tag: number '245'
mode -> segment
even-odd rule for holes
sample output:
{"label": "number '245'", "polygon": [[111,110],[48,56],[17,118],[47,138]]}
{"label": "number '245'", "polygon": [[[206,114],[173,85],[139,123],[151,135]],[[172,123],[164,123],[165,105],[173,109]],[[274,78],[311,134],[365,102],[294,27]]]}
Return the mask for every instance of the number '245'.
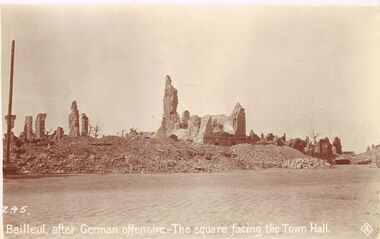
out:
{"label": "number '245'", "polygon": [[8,206],[3,206],[3,211],[2,209],[3,214],[8,214],[6,213],[14,214],[18,213],[22,214],[26,212],[28,207],[29,206],[23,206],[19,207],[15,206],[10,207]]}

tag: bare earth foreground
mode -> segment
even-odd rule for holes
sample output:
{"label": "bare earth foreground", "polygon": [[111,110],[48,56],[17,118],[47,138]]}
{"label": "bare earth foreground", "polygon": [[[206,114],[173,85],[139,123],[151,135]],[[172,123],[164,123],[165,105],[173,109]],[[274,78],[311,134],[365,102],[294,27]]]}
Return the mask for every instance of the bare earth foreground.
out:
{"label": "bare earth foreground", "polygon": [[[337,166],[331,169],[305,169],[299,170],[289,169],[241,170],[223,173],[187,174],[133,174],[93,175],[4,179],[4,206],[28,206],[26,214],[4,214],[4,232],[7,224],[38,226],[45,224],[47,234],[5,234],[5,238],[131,238],[127,230],[129,224],[134,224],[134,229],[148,230],[147,227],[166,227],[163,233],[139,234],[136,230],[134,238],[212,238],[229,238],[233,237],[250,238],[376,238],[379,231],[380,217],[379,199],[380,191],[380,169],[368,166],[350,166]],[[72,234],[52,234],[53,227],[63,223],[65,227],[73,226]],[[375,229],[368,237],[360,229],[364,223],[368,223]],[[175,232],[173,224],[179,224],[190,229]],[[320,232],[312,231],[310,225],[311,221],[322,228]],[[118,231],[106,235],[106,226],[115,227]],[[100,229],[92,235],[84,224]],[[249,227],[251,232],[237,234]],[[269,227],[273,229],[271,235],[266,232]]]}

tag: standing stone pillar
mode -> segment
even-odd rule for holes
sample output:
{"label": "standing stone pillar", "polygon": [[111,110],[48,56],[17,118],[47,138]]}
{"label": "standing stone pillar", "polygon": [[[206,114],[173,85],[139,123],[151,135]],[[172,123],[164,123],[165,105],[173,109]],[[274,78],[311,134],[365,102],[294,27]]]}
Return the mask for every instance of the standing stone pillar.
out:
{"label": "standing stone pillar", "polygon": [[79,123],[79,112],[77,108],[77,104],[76,101],[73,101],[71,107],[71,112],[69,116],[69,130],[70,128],[69,135],[71,137],[76,137],[80,136]]}
{"label": "standing stone pillar", "polygon": [[59,140],[63,138],[64,136],[64,131],[62,127],[57,127],[57,128],[53,134],[54,141],[55,140]]}
{"label": "standing stone pillar", "polygon": [[27,141],[32,141],[34,140],[33,127],[33,116],[26,116],[25,119],[24,132],[24,136]]}
{"label": "standing stone pillar", "polygon": [[43,113],[39,113],[36,118],[35,125],[36,135],[36,139],[43,140],[41,139],[45,139],[46,136],[45,131],[45,122],[47,115],[48,114]]}
{"label": "standing stone pillar", "polygon": [[163,112],[164,112],[162,120],[160,129],[158,131],[162,133],[166,136],[170,136],[174,131],[180,128],[180,118],[178,113],[177,112],[178,98],[177,89],[174,88],[171,84],[171,79],[169,75],[167,75],[165,79],[165,88],[163,102]]}
{"label": "standing stone pillar", "polygon": [[82,122],[81,135],[87,137],[88,135],[89,118],[87,117],[85,113],[82,113]]}
{"label": "standing stone pillar", "polygon": [[182,113],[182,116],[180,120],[181,120],[181,128],[187,129],[188,128],[188,124],[190,117],[190,112],[186,110]]}

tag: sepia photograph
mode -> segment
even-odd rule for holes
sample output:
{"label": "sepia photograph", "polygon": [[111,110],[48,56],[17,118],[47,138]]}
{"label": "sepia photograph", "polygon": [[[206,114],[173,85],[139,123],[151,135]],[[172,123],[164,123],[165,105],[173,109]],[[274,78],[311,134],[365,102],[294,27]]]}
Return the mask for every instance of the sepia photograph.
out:
{"label": "sepia photograph", "polygon": [[68,4],[49,1],[15,4],[1,3],[1,90],[3,155],[2,168],[2,224],[0,238],[10,239],[91,238],[219,238],[380,239],[380,3],[376,1],[222,1],[173,1],[137,1],[91,3],[72,1]]}

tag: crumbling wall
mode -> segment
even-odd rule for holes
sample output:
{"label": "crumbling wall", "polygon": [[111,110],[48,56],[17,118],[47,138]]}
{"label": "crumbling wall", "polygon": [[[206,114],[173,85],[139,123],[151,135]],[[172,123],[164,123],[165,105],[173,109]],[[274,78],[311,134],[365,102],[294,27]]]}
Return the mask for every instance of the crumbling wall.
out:
{"label": "crumbling wall", "polygon": [[69,135],[71,137],[76,137],[80,136],[79,125],[79,112],[78,110],[76,101],[73,101],[71,107],[71,112],[69,116],[69,130],[70,128]]}
{"label": "crumbling wall", "polygon": [[47,115],[46,113],[38,113],[38,114],[35,121],[35,128],[36,134],[35,132],[36,138],[36,139],[41,140],[42,140],[46,138],[45,127],[45,122]]}
{"label": "crumbling wall", "polygon": [[168,75],[166,78],[164,98],[163,102],[164,106],[163,108],[164,112],[161,126],[158,132],[167,137],[174,135],[179,139],[185,140],[189,140],[200,143],[205,143],[221,145],[232,145],[247,142],[246,133],[245,110],[238,102],[230,115],[208,115],[201,117],[195,115],[191,116],[189,111],[184,111],[180,120],[179,116],[177,112],[178,100],[178,95],[177,90],[171,84],[171,79]]}
{"label": "crumbling wall", "polygon": [[64,131],[62,127],[57,127],[57,128],[54,132],[52,136],[54,140],[61,140],[64,136]]}
{"label": "crumbling wall", "polygon": [[332,145],[327,137],[323,139],[321,139],[319,140],[315,147],[315,156],[322,159],[330,159],[333,155],[332,149]]}
{"label": "crumbling wall", "polygon": [[81,135],[86,137],[87,136],[89,135],[89,119],[85,113],[82,113],[82,122]]}
{"label": "crumbling wall", "polygon": [[24,136],[25,140],[29,141],[33,141],[35,137],[34,133],[33,132],[33,116],[26,116],[25,119],[24,132]]}
{"label": "crumbling wall", "polygon": [[260,141],[261,139],[257,134],[256,135],[252,129],[249,134],[248,139],[250,143],[256,143]]}
{"label": "crumbling wall", "polygon": [[172,83],[171,79],[169,75],[167,75],[165,79],[165,88],[163,102],[163,116],[160,129],[159,128],[159,132],[163,134],[167,137],[174,133],[174,131],[175,131],[180,128],[180,118],[178,112],[177,114],[178,97],[177,93],[177,89],[174,88],[171,83]]}
{"label": "crumbling wall", "polygon": [[342,154],[342,146],[341,141],[339,137],[335,137],[333,143],[333,153],[338,154]]}
{"label": "crumbling wall", "polygon": [[186,110],[186,112],[185,110],[182,114],[180,128],[182,128],[187,129],[188,127],[188,123],[190,119],[190,112]]}

